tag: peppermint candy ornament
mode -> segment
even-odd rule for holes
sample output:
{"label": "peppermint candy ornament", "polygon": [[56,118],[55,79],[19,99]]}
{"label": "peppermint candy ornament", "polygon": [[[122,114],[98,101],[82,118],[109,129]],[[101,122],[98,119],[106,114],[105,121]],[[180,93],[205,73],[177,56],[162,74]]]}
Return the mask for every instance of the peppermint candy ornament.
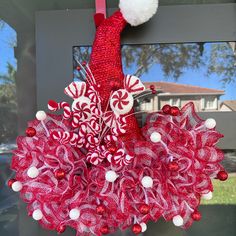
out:
{"label": "peppermint candy ornament", "polygon": [[134,101],[134,99],[132,95],[138,94],[144,91],[145,90],[145,86],[144,86],[139,78],[135,76],[127,75],[124,79],[124,89],[120,89],[114,92],[111,97],[110,102],[110,106],[111,108],[114,112],[115,113],[119,115],[123,115],[129,113],[133,107]]}
{"label": "peppermint candy ornament", "polygon": [[122,115],[126,114],[130,112],[133,106],[134,102],[133,96],[124,89],[122,89],[115,91],[112,95],[110,101],[110,106],[113,111],[117,114]]}
{"label": "peppermint candy ornament", "polygon": [[73,109],[74,113],[76,113],[78,117],[80,117],[81,122],[82,121],[87,120],[92,116],[91,107],[90,109],[91,100],[86,97],[83,96],[75,100],[74,101],[72,105],[72,111]]}
{"label": "peppermint candy ornament", "polygon": [[86,91],[87,86],[85,82],[81,82],[75,81],[77,82],[72,82],[70,85],[65,88],[64,93],[70,97],[74,99],[77,99],[84,96]]}
{"label": "peppermint candy ornament", "polygon": [[133,75],[126,75],[124,81],[124,87],[127,91],[133,95],[138,94],[144,91],[145,91],[145,87],[139,78]]}
{"label": "peppermint candy ornament", "polygon": [[79,120],[84,121],[82,120],[86,120],[90,118],[92,114],[91,113],[91,109],[90,104],[91,106],[91,100],[87,97],[85,95],[87,87],[86,83],[84,82],[72,82],[70,85],[65,88],[64,92],[69,96],[74,99],[74,102],[72,104],[72,110],[75,114],[76,112],[76,117],[74,123],[76,126],[79,122]]}

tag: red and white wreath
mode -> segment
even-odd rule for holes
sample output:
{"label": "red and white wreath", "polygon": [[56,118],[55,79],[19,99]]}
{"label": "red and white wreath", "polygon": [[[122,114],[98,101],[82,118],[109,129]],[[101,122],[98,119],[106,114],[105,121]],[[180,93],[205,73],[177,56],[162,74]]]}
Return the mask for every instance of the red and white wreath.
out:
{"label": "red and white wreath", "polygon": [[48,101],[48,109],[53,112],[63,109],[63,114],[55,115],[41,111],[37,112],[35,120],[29,122],[26,131],[26,135],[17,137],[18,148],[13,152],[12,167],[16,172],[15,179],[9,180],[9,186],[15,191],[20,193],[22,199],[27,203],[29,215],[39,222],[44,228],[63,233],[69,225],[77,231],[77,235],[102,235],[114,232],[119,228],[123,230],[131,227],[134,235],[146,231],[148,220],[157,221],[161,216],[167,221],[171,220],[175,225],[185,228],[189,227],[193,222],[202,219],[198,207],[202,198],[211,199],[213,190],[211,178],[217,178],[223,181],[227,179],[227,174],[220,163],[224,157],[222,151],[216,147],[218,140],[224,136],[215,130],[216,123],[214,119],[202,120],[195,112],[193,103],[189,103],[181,109],[167,105],[160,111],[149,115],[143,128],[139,128],[133,112],[134,96],[145,91],[145,87],[138,77],[130,75],[124,76],[122,69],[120,50],[120,35],[127,22],[133,25],[138,25],[148,20],[155,14],[158,4],[158,0],[120,0],[120,9],[98,26],[89,64],[80,64],[82,77],[87,82],[73,82],[65,89],[65,93],[73,100],[71,104],[52,100]]}

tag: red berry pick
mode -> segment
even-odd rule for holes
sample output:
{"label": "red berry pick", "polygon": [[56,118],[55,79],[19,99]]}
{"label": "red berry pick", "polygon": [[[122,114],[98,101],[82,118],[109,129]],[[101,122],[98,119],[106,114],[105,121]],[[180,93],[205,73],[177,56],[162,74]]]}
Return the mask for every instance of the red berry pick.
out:
{"label": "red berry pick", "polygon": [[36,135],[36,130],[32,127],[28,127],[25,132],[27,137],[32,137]]}
{"label": "red berry pick", "polygon": [[132,228],[132,232],[135,234],[139,234],[142,232],[142,228],[141,225],[137,224],[134,224]]}
{"label": "red berry pick", "polygon": [[155,90],[156,89],[152,90],[152,94],[154,95],[158,92]]}
{"label": "red berry pick", "polygon": [[220,181],[224,181],[228,179],[228,173],[225,171],[220,171],[219,173],[218,171],[217,177]]}
{"label": "red berry pick", "polygon": [[58,234],[64,233],[66,229],[66,226],[65,225],[62,225],[58,226],[57,230]]}
{"label": "red berry pick", "polygon": [[80,65],[79,67],[78,65],[76,68],[77,71],[80,71],[81,69]]}
{"label": "red berry pick", "polygon": [[109,230],[108,226],[102,226],[104,227],[100,228],[100,232],[105,235],[106,234],[110,233],[109,232]]}
{"label": "red berry pick", "polygon": [[9,179],[8,182],[8,187],[11,188],[13,183],[16,182],[16,179]]}
{"label": "red berry pick", "polygon": [[168,163],[168,170],[171,171],[178,171],[179,170],[179,166],[177,162],[173,161],[173,162]]}
{"label": "red berry pick", "polygon": [[167,104],[168,105],[164,105],[162,109],[163,113],[166,114],[170,114],[171,106]]}
{"label": "red berry pick", "polygon": [[85,61],[84,62],[83,60],[82,65],[84,68],[87,64],[87,62]]}
{"label": "red berry pick", "polygon": [[178,107],[174,106],[172,108],[171,106],[170,113],[172,116],[178,116],[180,113],[180,111]]}
{"label": "red berry pick", "polygon": [[200,221],[201,219],[201,213],[200,212],[196,210],[197,211],[194,211],[191,215],[192,219],[195,221]]}
{"label": "red berry pick", "polygon": [[118,90],[121,86],[120,87],[120,82],[116,80],[112,80],[110,83],[110,86],[113,91],[114,91]]}
{"label": "red berry pick", "polygon": [[150,85],[150,89],[153,90],[155,90],[155,85],[151,84],[153,85]]}
{"label": "red berry pick", "polygon": [[118,149],[116,146],[110,146],[108,149],[108,150],[111,154],[115,154]]}
{"label": "red berry pick", "polygon": [[56,170],[54,174],[57,179],[60,180],[64,178],[65,178],[66,173],[65,172],[65,171],[61,169],[57,169],[59,170]]}
{"label": "red berry pick", "polygon": [[102,205],[98,205],[96,209],[97,214],[102,215],[105,213],[105,207]]}
{"label": "red berry pick", "polygon": [[148,214],[150,211],[150,206],[146,204],[142,204],[139,208],[140,213],[144,215]]}

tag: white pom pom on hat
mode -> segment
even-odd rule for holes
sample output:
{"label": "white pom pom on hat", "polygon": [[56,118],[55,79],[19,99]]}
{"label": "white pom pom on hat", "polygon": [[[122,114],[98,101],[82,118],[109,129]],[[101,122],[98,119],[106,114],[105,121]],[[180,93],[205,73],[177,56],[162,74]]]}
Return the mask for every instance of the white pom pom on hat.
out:
{"label": "white pom pom on hat", "polygon": [[158,6],[158,0],[120,0],[119,7],[122,14],[124,18],[127,22],[133,26],[137,26],[146,22],[156,13]]}

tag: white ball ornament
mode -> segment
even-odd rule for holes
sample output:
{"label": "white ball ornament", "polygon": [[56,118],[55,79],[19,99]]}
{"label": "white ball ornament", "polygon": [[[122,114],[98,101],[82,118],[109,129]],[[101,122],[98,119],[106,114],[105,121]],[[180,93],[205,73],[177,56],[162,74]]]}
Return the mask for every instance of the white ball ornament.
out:
{"label": "white ball ornament", "polygon": [[36,116],[37,120],[42,121],[46,119],[47,118],[47,114],[43,111],[38,111],[36,114]]}
{"label": "white ball ornament", "polygon": [[150,139],[153,143],[157,143],[161,141],[161,134],[157,132],[153,132],[150,137]]}
{"label": "white ball ornament", "polygon": [[12,190],[16,192],[17,192],[21,191],[23,187],[21,182],[19,181],[17,181],[13,183],[12,186]]}
{"label": "white ball ornament", "polygon": [[143,187],[147,188],[151,188],[153,185],[153,179],[152,178],[148,176],[144,176],[142,179],[141,184],[142,182]]}
{"label": "white ball ornament", "polygon": [[80,216],[80,211],[76,208],[72,209],[71,209],[69,213],[69,215],[70,219],[75,220],[77,220]]}
{"label": "white ball ornament", "polygon": [[179,215],[177,215],[173,217],[173,224],[178,227],[182,226],[184,223],[183,218]]}
{"label": "white ball ornament", "polygon": [[34,178],[38,177],[39,173],[39,170],[34,166],[33,166],[29,168],[27,172],[27,175],[31,178],[33,179]]}
{"label": "white ball ornament", "polygon": [[142,232],[145,232],[147,230],[147,226],[143,221],[140,225],[142,229]]}
{"label": "white ball ornament", "polygon": [[43,218],[43,214],[41,210],[37,209],[36,211],[35,209],[32,215],[33,219],[37,221],[41,220]]}
{"label": "white ball ornament", "polygon": [[118,176],[115,171],[107,171],[105,177],[108,182],[115,182],[115,181],[118,177]]}
{"label": "white ball ornament", "polygon": [[216,121],[212,118],[210,118],[206,120],[205,123],[206,128],[211,129],[212,129],[216,127]]}
{"label": "white ball ornament", "polygon": [[213,193],[211,191],[206,194],[202,194],[202,198],[206,200],[211,200],[213,197]]}

